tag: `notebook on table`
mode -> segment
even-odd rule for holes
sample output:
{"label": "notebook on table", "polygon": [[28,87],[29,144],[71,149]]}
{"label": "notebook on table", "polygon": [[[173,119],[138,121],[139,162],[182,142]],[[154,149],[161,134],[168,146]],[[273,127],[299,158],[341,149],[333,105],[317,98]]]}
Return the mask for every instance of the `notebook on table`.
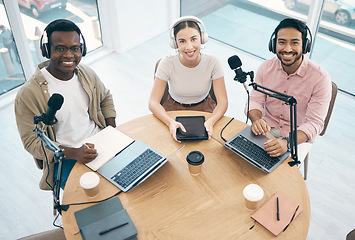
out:
{"label": "notebook on table", "polygon": [[[277,236],[283,231],[285,231],[288,227],[301,212],[303,209],[291,199],[279,192],[277,192],[254,213],[250,216],[252,218],[272,233]],[[279,220],[277,220],[277,197],[279,201]]]}
{"label": "notebook on table", "polygon": [[205,120],[205,116],[178,116],[174,119],[178,122],[182,123],[182,124],[187,132],[183,132],[179,127],[176,132],[177,140],[181,141],[190,140],[206,140],[209,138],[208,134],[204,125]]}
{"label": "notebook on table", "polygon": [[83,144],[88,143],[93,143],[98,154],[98,156],[91,162],[84,164],[94,171],[96,171],[115,156],[132,143],[135,141],[133,139],[121,132],[111,126],[107,126],[107,127],[103,129],[99,132],[83,141]]}
{"label": "notebook on table", "polygon": [[98,173],[120,189],[125,192],[130,190],[141,183],[168,161],[166,157],[143,142],[139,140],[134,140],[116,129],[112,127],[107,127],[95,135],[83,141],[89,143],[94,143],[98,153],[98,157],[94,160],[86,165],[94,171]]}
{"label": "notebook on table", "polygon": [[251,127],[248,126],[237,134],[232,138],[225,143],[226,147],[236,153],[250,163],[260,169],[267,173],[271,172],[279,165],[290,155],[289,151],[278,157],[270,157],[264,149],[264,144],[269,138],[263,135],[256,135],[252,132]]}
{"label": "notebook on table", "polygon": [[74,213],[83,240],[110,240],[137,239],[137,231],[130,217],[127,212],[123,207],[119,198],[116,197],[97,204],[84,209],[78,211]]}

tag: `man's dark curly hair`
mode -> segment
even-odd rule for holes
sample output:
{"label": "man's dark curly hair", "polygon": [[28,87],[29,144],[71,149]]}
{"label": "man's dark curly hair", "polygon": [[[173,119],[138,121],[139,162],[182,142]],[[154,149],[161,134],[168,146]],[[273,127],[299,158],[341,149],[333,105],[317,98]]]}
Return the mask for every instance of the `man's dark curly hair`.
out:
{"label": "man's dark curly hair", "polygon": [[48,42],[50,42],[50,38],[53,32],[56,31],[63,31],[67,32],[76,31],[80,37],[81,31],[77,25],[71,21],[66,19],[57,19],[48,24],[45,30],[47,34]]}

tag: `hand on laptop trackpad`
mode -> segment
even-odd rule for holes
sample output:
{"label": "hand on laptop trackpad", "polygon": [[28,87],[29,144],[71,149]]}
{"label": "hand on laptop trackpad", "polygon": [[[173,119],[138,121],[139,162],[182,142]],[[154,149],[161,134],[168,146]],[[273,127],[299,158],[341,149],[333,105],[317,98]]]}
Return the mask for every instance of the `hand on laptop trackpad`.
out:
{"label": "hand on laptop trackpad", "polygon": [[251,127],[247,127],[246,129],[242,130],[241,134],[248,139],[259,146],[264,149],[264,144],[269,138],[267,136],[263,135],[256,135],[252,132]]}

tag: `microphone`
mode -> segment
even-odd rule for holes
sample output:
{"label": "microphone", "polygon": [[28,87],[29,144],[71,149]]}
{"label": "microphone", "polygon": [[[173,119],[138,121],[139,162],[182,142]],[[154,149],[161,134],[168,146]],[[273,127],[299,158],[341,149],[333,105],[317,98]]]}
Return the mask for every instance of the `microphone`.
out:
{"label": "microphone", "polygon": [[42,122],[46,125],[52,125],[56,123],[57,121],[57,119],[55,117],[56,112],[60,109],[64,101],[64,100],[63,96],[57,93],[54,93],[50,98],[48,102],[48,109],[46,113],[44,113],[42,117],[43,117]]}
{"label": "microphone", "polygon": [[247,73],[243,72],[241,68],[242,64],[241,60],[240,59],[237,55],[233,55],[228,59],[228,63],[231,69],[235,71],[236,75],[234,79],[234,80],[239,82],[242,83],[246,91],[249,92],[248,89],[248,88],[245,82],[246,82],[246,79]]}

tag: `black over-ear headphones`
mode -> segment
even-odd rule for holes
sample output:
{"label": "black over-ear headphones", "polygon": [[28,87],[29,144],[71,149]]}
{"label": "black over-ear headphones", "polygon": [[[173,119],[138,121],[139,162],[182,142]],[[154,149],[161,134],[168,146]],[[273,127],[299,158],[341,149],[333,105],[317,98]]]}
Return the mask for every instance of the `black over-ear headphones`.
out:
{"label": "black over-ear headphones", "polygon": [[[302,53],[305,54],[310,52],[312,44],[312,35],[310,30],[306,24],[304,24],[306,32],[306,36],[305,41],[303,38],[302,41]],[[275,30],[272,34],[270,38],[268,47],[270,52],[275,53],[276,53],[276,32],[275,34],[276,28]],[[307,32],[310,37],[311,38],[307,38]]]}
{"label": "black over-ear headphones", "polygon": [[[48,58],[49,60],[50,56],[50,46],[48,42],[49,41],[48,36],[46,30],[47,30],[47,26],[44,30],[40,40],[40,45],[42,56]],[[86,42],[85,41],[84,37],[80,31],[80,37],[82,40],[82,49],[81,47],[82,52],[82,56],[85,56],[87,52]],[[43,40],[44,34],[46,32],[47,39],[47,43],[43,43]]]}

